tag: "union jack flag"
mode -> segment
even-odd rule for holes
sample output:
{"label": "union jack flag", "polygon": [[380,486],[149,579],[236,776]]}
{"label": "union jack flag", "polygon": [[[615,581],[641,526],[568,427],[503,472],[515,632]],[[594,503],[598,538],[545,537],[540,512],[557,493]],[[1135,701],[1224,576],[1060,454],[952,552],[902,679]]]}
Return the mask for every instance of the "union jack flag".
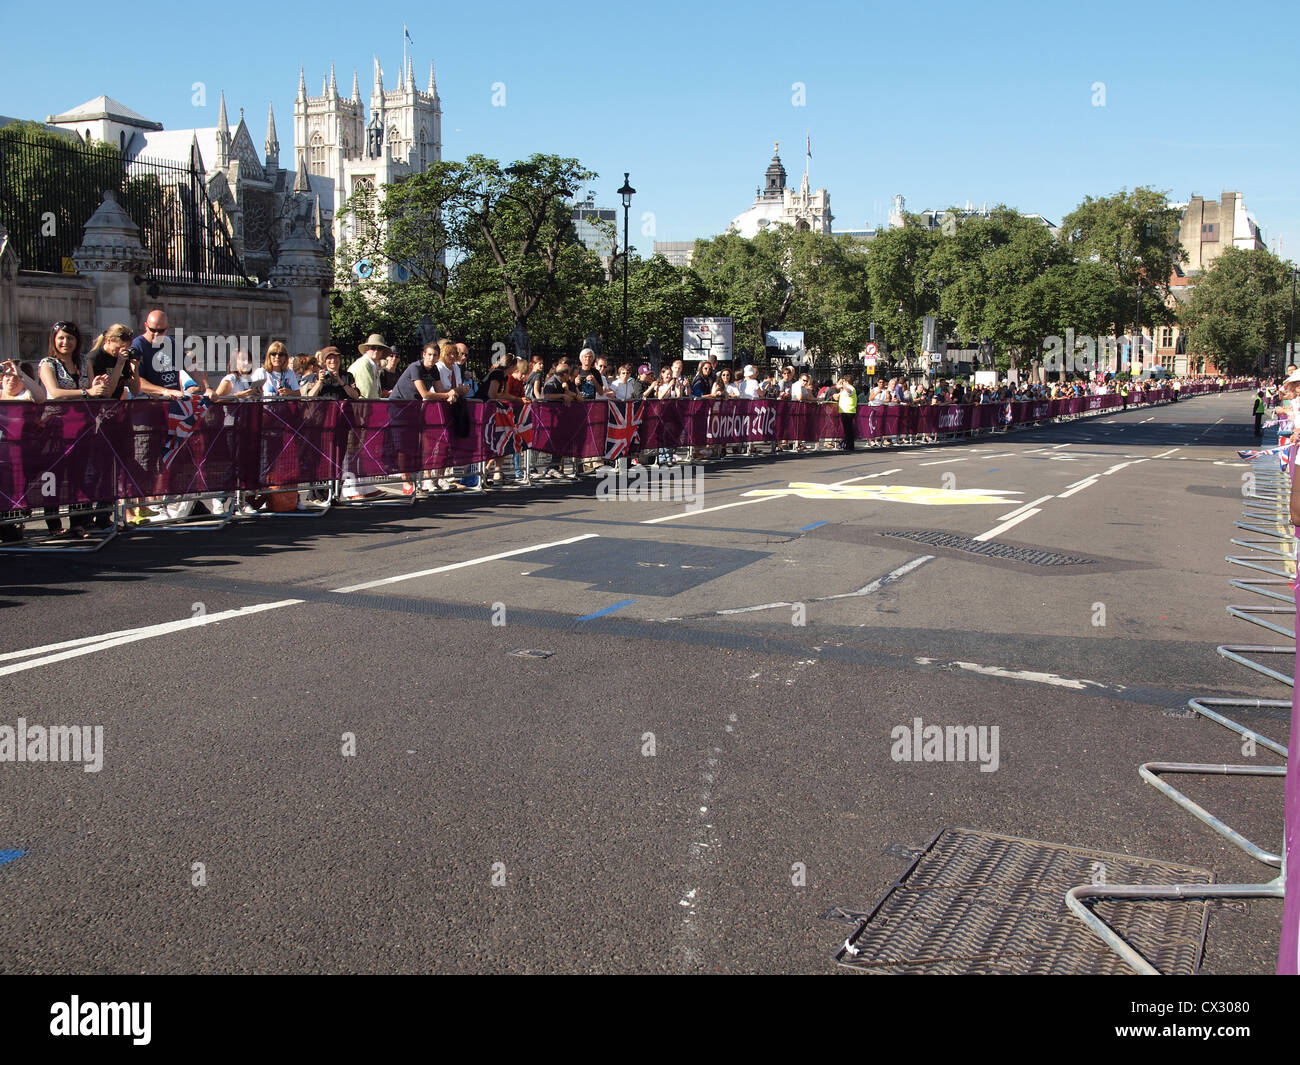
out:
{"label": "union jack flag", "polygon": [[606,431],[605,460],[610,462],[629,454],[639,439],[639,429],[642,422],[644,403],[640,401],[610,401],[609,406]]}
{"label": "union jack flag", "polygon": [[164,467],[169,468],[182,449],[181,445],[194,433],[200,420],[211,404],[204,396],[187,395],[183,398],[169,400],[167,423],[167,437],[162,448],[162,459]]}
{"label": "union jack flag", "polygon": [[1240,458],[1247,460],[1251,460],[1270,455],[1284,454],[1290,446],[1289,444],[1283,444],[1276,447],[1268,449],[1260,449],[1240,450],[1236,451]]}
{"label": "union jack flag", "polygon": [[527,403],[517,409],[510,403],[497,402],[494,409],[485,422],[484,443],[494,456],[502,456],[508,451],[522,451],[531,446],[533,430],[531,408]]}

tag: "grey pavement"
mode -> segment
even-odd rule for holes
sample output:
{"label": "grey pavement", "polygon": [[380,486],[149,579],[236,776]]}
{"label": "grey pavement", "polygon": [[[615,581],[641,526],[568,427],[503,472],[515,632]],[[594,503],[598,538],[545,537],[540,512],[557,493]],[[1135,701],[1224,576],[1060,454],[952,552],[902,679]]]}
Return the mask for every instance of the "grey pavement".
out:
{"label": "grey pavement", "polygon": [[[1246,594],[1229,588],[1228,543],[1242,504],[1240,447],[1251,445],[1248,393],[1201,398],[940,447],[740,458],[705,467],[701,510],[674,502],[599,502],[594,479],[298,519],[256,519],[213,532],[134,531],[93,556],[2,559],[0,634],[9,657],[0,660],[6,723],[103,724],[104,768],[95,774],[71,765],[0,763],[0,849],[24,853],[0,867],[0,972],[829,972],[845,927],[820,919],[834,905],[867,910],[906,866],[897,855],[952,825],[1208,867],[1220,881],[1259,879],[1263,870],[1139,780],[1144,760],[1241,762],[1236,736],[1179,710],[1195,694],[1285,698],[1288,692],[1214,654],[1219,642],[1274,642],[1223,611]],[[1259,974],[1273,969],[1282,905],[1255,901],[1212,908],[1204,971]],[[893,761],[890,731],[919,717],[927,724],[999,726],[999,765]],[[1186,785],[1254,839],[1276,845],[1282,828],[1279,780],[1209,781]],[[1286,741],[1285,722],[1265,721],[1269,734]],[[68,649],[38,649],[123,632]]]}

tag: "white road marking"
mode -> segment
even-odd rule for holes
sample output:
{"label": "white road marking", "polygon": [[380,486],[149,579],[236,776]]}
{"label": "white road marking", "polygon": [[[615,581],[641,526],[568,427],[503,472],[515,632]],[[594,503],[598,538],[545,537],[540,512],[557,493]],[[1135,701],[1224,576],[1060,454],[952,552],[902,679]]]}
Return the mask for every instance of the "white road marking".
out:
{"label": "white road marking", "polygon": [[1052,450],[1068,447],[1073,445],[1068,442],[1052,446]]}
{"label": "white road marking", "polygon": [[1007,514],[1000,517],[998,521],[1005,521],[1010,519],[1037,505],[1055,497],[1049,494],[1031,502],[1027,503]]}
{"label": "white road marking", "polygon": [[678,519],[684,517],[700,515],[746,505],[767,501],[776,498],[786,498],[778,496],[771,497],[761,497],[690,511],[679,512],[640,522],[644,524],[654,524]]}
{"label": "white road marking", "polygon": [[564,546],[596,537],[600,534],[589,533],[558,541],[535,545],[424,570],[335,589],[335,593],[344,594],[397,583],[408,580],[452,571],[476,565],[560,546]]}
{"label": "white road marking", "polygon": [[1159,454],[1150,457],[1154,459],[1158,459],[1166,457],[1173,454],[1181,448],[1175,447]]}
{"label": "white road marking", "polygon": [[1095,681],[1062,677],[1058,675],[1042,672],[1004,669],[1000,667],[957,661],[946,663],[937,662],[933,659],[915,658],[917,664],[951,666],[967,671],[998,678],[1028,681],[1077,690],[1086,690],[1090,688],[1102,688],[1121,692],[1126,686],[1104,684]]}
{"label": "white road marking", "polygon": [[912,560],[860,589],[853,592],[819,597],[815,597],[813,601],[827,601],[845,598],[866,596],[872,594],[888,583],[892,583],[918,567],[935,558],[935,556],[925,555]]}
{"label": "white road marking", "polygon": [[998,526],[973,538],[979,542],[985,542],[1020,523],[1040,513],[1041,509],[1032,509],[1009,521],[1004,522]]}
{"label": "white road marking", "polygon": [[1091,486],[1097,482],[1099,478],[1097,476],[1093,476],[1077,483],[1068,490],[1059,493],[1059,498],[1067,498]]}
{"label": "white road marking", "polygon": [[7,675],[159,636],[288,606],[300,604],[303,600],[289,599],[193,617],[141,628],[115,637],[31,660],[0,668],[0,676]]}
{"label": "white road marking", "polygon": [[109,633],[75,639],[48,645],[0,654],[0,661],[4,661],[44,654],[55,651],[100,642],[118,637],[130,635],[138,632],[140,628],[133,628]]}
{"label": "white road marking", "polygon": [[[641,524],[655,524],[678,519],[684,517],[710,513],[744,505],[776,499],[787,499],[789,495],[772,495],[759,497],[697,510],[681,512],[642,521]],[[834,482],[830,487],[845,485],[866,479],[870,479],[895,473],[902,472],[901,468],[896,468]]]}
{"label": "white road marking", "polygon": [[1023,452],[1025,454],[1033,454],[1045,451],[1050,450],[1050,448],[1044,447],[1034,449]]}
{"label": "white road marking", "polygon": [[[933,560],[935,556],[925,555],[912,560],[855,591],[824,596],[814,597],[808,601],[819,602],[866,596],[874,593],[882,587],[899,579],[908,573],[929,561]],[[794,602],[773,602],[744,608],[733,608],[715,611],[716,615],[736,615],[745,613],[792,607]],[[754,679],[759,674],[753,674],[750,679]]]}
{"label": "white road marking", "polygon": [[1145,424],[1150,421],[1154,420],[1154,416],[1152,416],[1142,420],[1141,424]]}
{"label": "white road marking", "polygon": [[964,457],[954,458],[920,463],[919,466],[931,466],[936,465],[949,464],[968,460],[969,456]]}
{"label": "white road marking", "polygon": [[1142,462],[1149,461],[1145,458],[1122,462],[1102,472],[1101,476],[1108,476],[1129,466],[1138,464]]}
{"label": "white road marking", "polygon": [[789,602],[774,602],[755,606],[740,608],[735,608],[716,611],[717,615],[729,615],[760,611],[785,607],[791,607],[793,604]]}

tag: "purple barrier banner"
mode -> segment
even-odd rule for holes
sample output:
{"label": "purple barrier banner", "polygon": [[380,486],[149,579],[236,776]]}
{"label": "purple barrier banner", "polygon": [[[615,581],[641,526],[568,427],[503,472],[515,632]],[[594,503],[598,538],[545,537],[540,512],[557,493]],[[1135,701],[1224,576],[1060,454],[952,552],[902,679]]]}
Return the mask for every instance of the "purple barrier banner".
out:
{"label": "purple barrier banner", "polygon": [[[1300,737],[1300,700],[1293,699],[1293,705],[1285,782],[1283,874],[1286,878],[1277,970],[1278,975],[1300,975],[1300,879],[1297,875],[1300,859]],[[1293,448],[1288,455],[1293,492],[1296,454]],[[1300,580],[1296,580],[1297,619],[1300,619]],[[1300,672],[1300,644],[1297,645],[1296,668]]]}
{"label": "purple barrier banner", "polygon": [[[189,397],[185,400],[0,403],[0,512],[24,508],[187,494],[219,493],[371,477],[460,466],[530,448],[565,457],[621,458],[652,449],[786,441],[812,442],[842,437],[841,416],[835,403],[726,400],[542,403],[471,402],[453,405],[415,401],[323,401],[296,400],[217,404]],[[934,406],[860,406],[855,420],[858,440],[914,435],[964,433],[1120,406],[1122,397],[1110,395],[1046,401]],[[1129,396],[1129,405],[1162,402],[1172,397],[1166,389]],[[1186,394],[1220,390],[1215,386],[1187,386]]]}

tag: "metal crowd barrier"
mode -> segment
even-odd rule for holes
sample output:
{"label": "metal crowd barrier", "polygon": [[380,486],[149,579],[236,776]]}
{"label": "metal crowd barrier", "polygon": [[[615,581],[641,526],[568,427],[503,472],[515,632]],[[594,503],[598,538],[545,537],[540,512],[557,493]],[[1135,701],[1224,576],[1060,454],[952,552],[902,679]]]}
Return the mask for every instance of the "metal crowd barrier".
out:
{"label": "metal crowd barrier", "polygon": [[[60,519],[67,520],[73,515],[111,513],[114,521],[107,529],[95,530],[84,540],[54,540],[51,536],[0,543],[0,553],[96,552],[125,529],[156,529],[172,532],[216,531],[232,523],[266,517],[323,517],[331,508],[412,507],[421,495],[387,492],[384,487],[408,483],[401,473],[340,480],[286,484],[271,487],[129,498],[102,505],[80,504],[58,507]],[[859,439],[859,445],[866,444],[884,449],[944,443],[1038,426],[1054,419],[1049,416],[1032,422],[1011,424],[1001,423],[947,433],[896,435]],[[293,510],[278,511],[267,508],[245,513],[243,502],[246,495],[269,495],[272,491],[295,492],[301,497]],[[743,455],[757,455],[756,447],[768,442],[772,454],[810,453],[836,449],[838,438],[806,442],[803,452],[777,450],[778,441],[739,444]],[[1238,563],[1283,578],[1286,572],[1261,563],[1276,562],[1277,549],[1258,546],[1254,540],[1233,542],[1268,553],[1264,557],[1236,559]],[[524,487],[543,479],[534,474],[534,456],[542,453],[527,448],[519,454],[525,477],[502,487]],[[0,525],[34,524],[46,518],[34,508],[31,513],[11,512],[0,517]],[[485,486],[484,461],[451,470],[450,478],[464,481],[476,475]],[[559,470],[563,481],[578,479],[586,463],[596,458],[572,458],[574,473],[564,473],[565,458],[550,457]],[[1117,413],[1115,406],[1054,416],[1073,419]],[[421,471],[408,474],[418,488],[428,473],[436,480],[438,471]],[[161,512],[128,521],[127,512],[144,509]],[[1242,516],[1255,521],[1266,519],[1270,512],[1260,509]],[[351,489],[376,489],[382,494],[357,497]],[[671,451],[705,449],[710,445],[683,445]],[[1260,492],[1261,508],[1277,495]],[[513,461],[509,452],[499,459],[503,470]],[[208,513],[193,514],[193,504],[202,504]],[[1229,654],[1251,649],[1229,647],[1223,650]],[[346,470],[346,457],[341,455],[337,467]],[[1264,531],[1252,525],[1241,525],[1250,532]],[[1146,405],[1154,406],[1171,401],[1163,398]],[[171,508],[183,508],[179,513],[167,513]],[[458,479],[454,470],[466,471]],[[324,493],[325,499],[309,498]]]}
{"label": "metal crowd barrier", "polygon": [[[1164,774],[1188,774],[1204,776],[1286,778],[1287,766],[1148,762],[1138,767],[1142,779],[1254,859],[1278,872],[1270,881],[1240,884],[1122,885],[1080,885],[1066,893],[1066,904],[1100,940],[1140,974],[1159,975],[1157,970],[1084,902],[1093,899],[1156,901],[1162,900],[1284,898],[1286,881],[1285,847],[1277,854],[1252,841],[1163,779]],[[1232,544],[1269,552],[1264,558],[1227,556],[1227,562],[1278,575],[1270,579],[1230,580],[1230,586],[1291,604],[1287,606],[1227,606],[1228,615],[1255,624],[1295,641],[1295,600],[1273,588],[1282,584],[1294,590],[1296,557],[1293,536],[1288,525],[1289,483],[1273,455],[1254,459],[1256,488],[1262,483],[1270,490],[1249,495],[1266,503],[1248,502],[1250,524],[1234,523],[1291,547],[1259,546],[1265,542],[1232,540]],[[1219,711],[1229,709],[1290,715],[1293,697],[1288,699],[1235,699],[1200,697],[1189,700],[1188,707],[1195,713],[1286,760],[1288,748]],[[1297,654],[1294,646],[1220,645],[1218,654],[1295,690],[1293,677],[1245,657],[1249,653]],[[1269,618],[1288,613],[1293,623],[1290,628]],[[1255,523],[1273,519],[1277,531]]]}
{"label": "metal crowd barrier", "polygon": [[111,515],[111,523],[104,529],[90,527],[86,539],[55,539],[52,531],[39,540],[0,541],[0,553],[20,554],[69,552],[81,554],[95,553],[118,535],[122,504],[118,501],[113,503],[64,505],[50,508],[27,508],[0,514],[0,525],[21,527],[57,518],[62,523],[66,521],[70,527],[74,520],[81,521],[105,514]]}

